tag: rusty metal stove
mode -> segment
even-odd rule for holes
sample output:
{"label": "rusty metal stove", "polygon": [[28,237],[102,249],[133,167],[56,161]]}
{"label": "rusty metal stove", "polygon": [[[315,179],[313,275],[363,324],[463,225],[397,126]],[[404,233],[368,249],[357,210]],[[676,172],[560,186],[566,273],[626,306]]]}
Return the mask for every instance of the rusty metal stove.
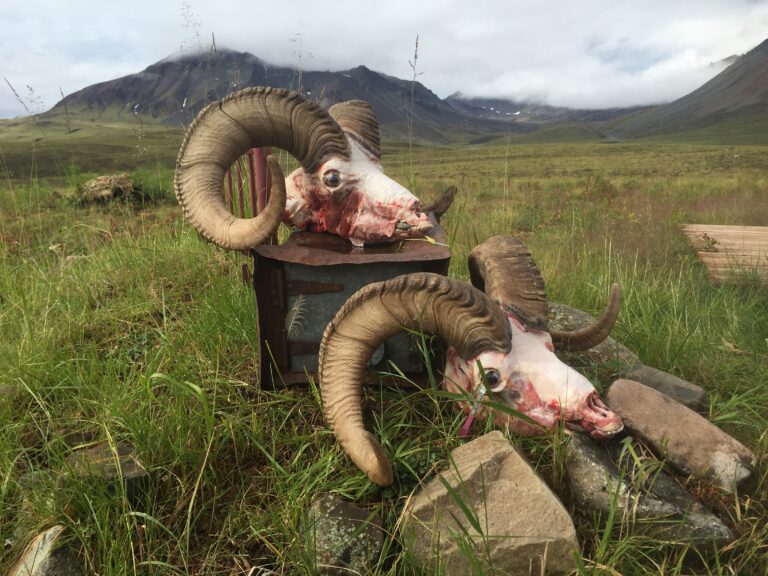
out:
{"label": "rusty metal stove", "polygon": [[[316,377],[319,344],[325,327],[348,298],[361,287],[406,273],[425,272],[447,274],[450,255],[443,232],[436,222],[430,236],[434,243],[427,240],[413,240],[356,248],[347,240],[328,234],[296,232],[282,245],[262,245],[251,251],[254,261],[253,283],[256,294],[259,320],[262,382],[294,384],[308,382],[308,376]],[[401,334],[389,340],[374,353],[371,363],[372,369],[385,369],[389,360],[410,378],[421,379],[422,359],[411,335]]]}

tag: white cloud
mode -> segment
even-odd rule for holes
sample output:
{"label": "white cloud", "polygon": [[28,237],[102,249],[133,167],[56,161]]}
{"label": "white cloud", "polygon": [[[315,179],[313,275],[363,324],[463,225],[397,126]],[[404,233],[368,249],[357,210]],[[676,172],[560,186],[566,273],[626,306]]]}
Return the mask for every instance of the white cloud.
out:
{"label": "white cloud", "polygon": [[[256,0],[246,4],[235,0],[174,2],[136,0],[131,3],[84,0],[13,0],[0,14],[0,72],[23,94],[29,84],[48,108],[60,99],[59,86],[66,94],[96,83],[137,71],[175,52],[209,46],[213,34],[218,45],[246,51],[275,64],[301,65],[306,68],[338,70],[364,64],[373,69],[403,78],[411,78],[415,37],[420,36],[417,70],[420,80],[442,98],[457,90],[468,94],[533,99],[557,105],[592,108],[654,103],[676,99],[700,85],[719,70],[709,65],[735,53],[743,53],[764,40],[768,29],[768,2],[741,0],[659,0],[602,2],[598,0],[536,2],[503,0],[387,2],[341,0],[331,3]],[[0,87],[0,117],[25,113],[4,82]]]}

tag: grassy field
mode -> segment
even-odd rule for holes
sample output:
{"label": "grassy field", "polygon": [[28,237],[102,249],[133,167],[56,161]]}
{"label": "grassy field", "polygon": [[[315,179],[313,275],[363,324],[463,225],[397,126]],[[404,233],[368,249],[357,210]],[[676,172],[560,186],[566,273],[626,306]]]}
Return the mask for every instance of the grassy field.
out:
{"label": "grassy field", "polygon": [[69,115],[61,111],[49,112],[35,120],[31,117],[0,121],[0,173],[4,178],[32,180],[39,178],[63,177],[73,170],[104,173],[128,170],[160,164],[172,166],[184,132],[183,127],[169,126],[151,118],[127,117],[108,108],[102,112],[80,111]]}
{"label": "grassy field", "polygon": [[[224,253],[204,242],[182,219],[170,188],[171,172],[163,163],[173,149],[171,136],[147,147],[148,161],[137,175],[152,191],[153,203],[80,208],[67,195],[90,172],[135,167],[129,156],[111,157],[107,149],[90,164],[62,160],[54,179],[39,178],[39,160],[6,156],[0,194],[0,385],[17,391],[0,404],[0,541],[5,542],[0,564],[4,574],[29,537],[56,523],[64,524],[92,574],[257,574],[259,565],[281,574],[313,574],[302,516],[315,496],[329,491],[379,512],[391,534],[371,574],[419,574],[399,545],[396,523],[405,500],[434,467],[446,466],[447,451],[459,445],[457,411],[430,390],[366,390],[371,427],[393,457],[397,481],[391,489],[378,490],[348,460],[323,422],[317,387],[275,390],[260,386],[254,292],[240,280],[241,255]],[[613,334],[647,363],[704,386],[710,395],[709,418],[756,451],[756,473],[739,495],[725,495],[693,481],[688,484],[731,526],[738,540],[704,558],[684,543],[660,542],[633,532],[627,524],[610,525],[575,508],[564,475],[562,434],[533,440],[512,436],[574,515],[583,550],[582,574],[666,575],[673,574],[765,575],[768,565],[768,290],[749,280],[722,287],[712,286],[680,231],[682,223],[765,224],[768,220],[768,148],[666,144],[522,144],[514,142],[464,148],[384,146],[386,171],[428,200],[448,185],[458,184],[461,195],[443,222],[452,246],[451,275],[467,279],[466,256],[473,246],[496,233],[515,233],[525,238],[543,272],[551,299],[594,312],[602,309],[610,282],[622,283],[623,309]],[[45,475],[23,499],[19,481],[28,471],[58,470],[72,449],[99,441],[132,443],[151,477],[138,503],[89,479],[59,483]]]}

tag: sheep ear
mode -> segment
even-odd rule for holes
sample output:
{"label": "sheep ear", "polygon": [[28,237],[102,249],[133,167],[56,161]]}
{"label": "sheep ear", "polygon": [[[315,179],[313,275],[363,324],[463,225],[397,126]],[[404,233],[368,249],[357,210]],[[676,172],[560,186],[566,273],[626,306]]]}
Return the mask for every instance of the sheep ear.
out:
{"label": "sheep ear", "polygon": [[379,125],[371,106],[367,102],[359,100],[353,100],[335,104],[327,110],[345,133],[361,145],[377,159],[381,159]]}
{"label": "sheep ear", "polygon": [[[433,213],[438,223],[451,206],[454,200],[457,190],[457,186],[450,186],[444,191],[440,197],[433,201],[422,205],[422,211],[427,214],[431,212]],[[482,286],[475,286],[477,287],[482,290]]]}

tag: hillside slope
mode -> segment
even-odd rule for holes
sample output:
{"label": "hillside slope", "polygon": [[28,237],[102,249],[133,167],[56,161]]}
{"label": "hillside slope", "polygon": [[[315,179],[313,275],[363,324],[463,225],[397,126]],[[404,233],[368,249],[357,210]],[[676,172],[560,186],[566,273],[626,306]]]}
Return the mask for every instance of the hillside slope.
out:
{"label": "hillside slope", "polygon": [[706,83],[686,96],[667,104],[617,120],[609,124],[610,132],[626,138],[657,136],[686,132],[705,138],[710,129],[713,135],[727,136],[729,132],[738,133],[751,128],[757,130],[764,125],[768,125],[768,39],[747,53],[735,59],[730,66]]}
{"label": "hillside slope", "polygon": [[469,97],[457,92],[447,97],[445,101],[457,110],[467,115],[481,118],[540,124],[546,124],[566,122],[583,122],[596,123],[611,120],[650,108],[646,106],[641,107],[600,109],[576,109],[552,106],[530,102],[522,102],[501,98],[491,98]]}

